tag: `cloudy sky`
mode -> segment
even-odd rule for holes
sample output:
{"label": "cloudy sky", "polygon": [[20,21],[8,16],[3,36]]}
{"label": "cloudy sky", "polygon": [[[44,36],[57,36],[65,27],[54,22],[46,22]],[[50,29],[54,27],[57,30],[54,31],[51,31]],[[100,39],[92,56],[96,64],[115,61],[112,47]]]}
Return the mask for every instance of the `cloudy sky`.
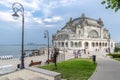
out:
{"label": "cloudy sky", "polygon": [[20,3],[24,6],[25,13],[25,43],[34,43],[43,44],[47,42],[45,38],[44,40],[44,32],[45,30],[49,30],[50,36],[50,40],[52,35],[52,34],[56,33],[56,31],[61,29],[66,23],[69,19],[71,17],[74,19],[80,17],[82,13],[85,13],[85,16],[96,19],[101,18],[103,18],[102,19],[104,23],[104,27],[108,29],[110,31],[111,35],[111,36],[115,42],[119,42],[120,40],[120,18],[120,11],[116,12],[110,9],[105,9],[105,5],[101,5],[101,0],[0,0],[0,44],[20,44],[21,42],[21,16],[19,19],[15,20],[11,15],[13,14],[12,5],[16,1]]}

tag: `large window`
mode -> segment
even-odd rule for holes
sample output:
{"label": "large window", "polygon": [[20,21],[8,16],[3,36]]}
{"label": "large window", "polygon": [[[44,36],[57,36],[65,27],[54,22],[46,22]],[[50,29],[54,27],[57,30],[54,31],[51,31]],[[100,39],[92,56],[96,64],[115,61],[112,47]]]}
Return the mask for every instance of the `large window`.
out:
{"label": "large window", "polygon": [[89,38],[98,38],[99,36],[97,31],[95,30],[91,30],[88,35]]}
{"label": "large window", "polygon": [[58,40],[64,40],[69,38],[68,34],[59,34],[57,37]]}

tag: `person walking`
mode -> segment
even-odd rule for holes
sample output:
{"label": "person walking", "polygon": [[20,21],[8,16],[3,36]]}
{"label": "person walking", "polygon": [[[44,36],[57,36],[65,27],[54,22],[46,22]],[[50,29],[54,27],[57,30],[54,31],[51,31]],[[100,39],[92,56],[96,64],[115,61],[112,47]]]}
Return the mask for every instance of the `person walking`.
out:
{"label": "person walking", "polygon": [[77,58],[77,54],[75,49],[73,52],[74,58]]}
{"label": "person walking", "polygon": [[54,59],[54,63],[56,68],[57,68],[57,57],[59,53],[59,49],[58,48],[54,48],[54,56],[53,54]]}
{"label": "person walking", "polygon": [[80,58],[81,56],[81,50],[78,50],[77,54],[77,58]]}

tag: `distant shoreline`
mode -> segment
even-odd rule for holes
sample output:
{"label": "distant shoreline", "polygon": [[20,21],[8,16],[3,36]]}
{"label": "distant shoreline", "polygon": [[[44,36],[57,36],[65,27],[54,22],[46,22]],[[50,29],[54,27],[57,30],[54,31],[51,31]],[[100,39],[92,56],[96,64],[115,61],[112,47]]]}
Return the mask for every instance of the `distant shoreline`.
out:
{"label": "distant shoreline", "polygon": [[[21,54],[21,45],[19,44],[3,44],[5,45],[1,44],[3,45],[0,44],[0,56],[13,55],[15,57],[19,57]],[[31,45],[25,44],[24,46],[24,50],[38,50],[43,47],[43,48],[48,46],[44,44]],[[27,52],[30,53],[32,52]]]}
{"label": "distant shoreline", "polygon": [[[47,46],[47,44],[24,44],[24,46]],[[21,44],[0,44],[0,46],[21,46]]]}

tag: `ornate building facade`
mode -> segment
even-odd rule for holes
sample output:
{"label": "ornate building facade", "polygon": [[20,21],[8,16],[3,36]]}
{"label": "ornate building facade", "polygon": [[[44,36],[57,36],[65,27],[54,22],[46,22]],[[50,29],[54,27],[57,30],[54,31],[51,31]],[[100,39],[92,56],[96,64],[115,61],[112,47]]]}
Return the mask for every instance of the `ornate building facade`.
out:
{"label": "ornate building facade", "polygon": [[87,50],[91,51],[102,50],[106,51],[109,50],[112,52],[113,52],[115,45],[114,41],[110,38],[110,36],[109,31],[105,28],[104,27],[103,21],[102,21],[100,17],[98,20],[97,20],[90,18],[86,17],[83,13],[81,16],[81,17],[74,19],[70,18],[70,19],[62,29],[52,36],[52,42],[54,47],[62,48],[70,50]]}

